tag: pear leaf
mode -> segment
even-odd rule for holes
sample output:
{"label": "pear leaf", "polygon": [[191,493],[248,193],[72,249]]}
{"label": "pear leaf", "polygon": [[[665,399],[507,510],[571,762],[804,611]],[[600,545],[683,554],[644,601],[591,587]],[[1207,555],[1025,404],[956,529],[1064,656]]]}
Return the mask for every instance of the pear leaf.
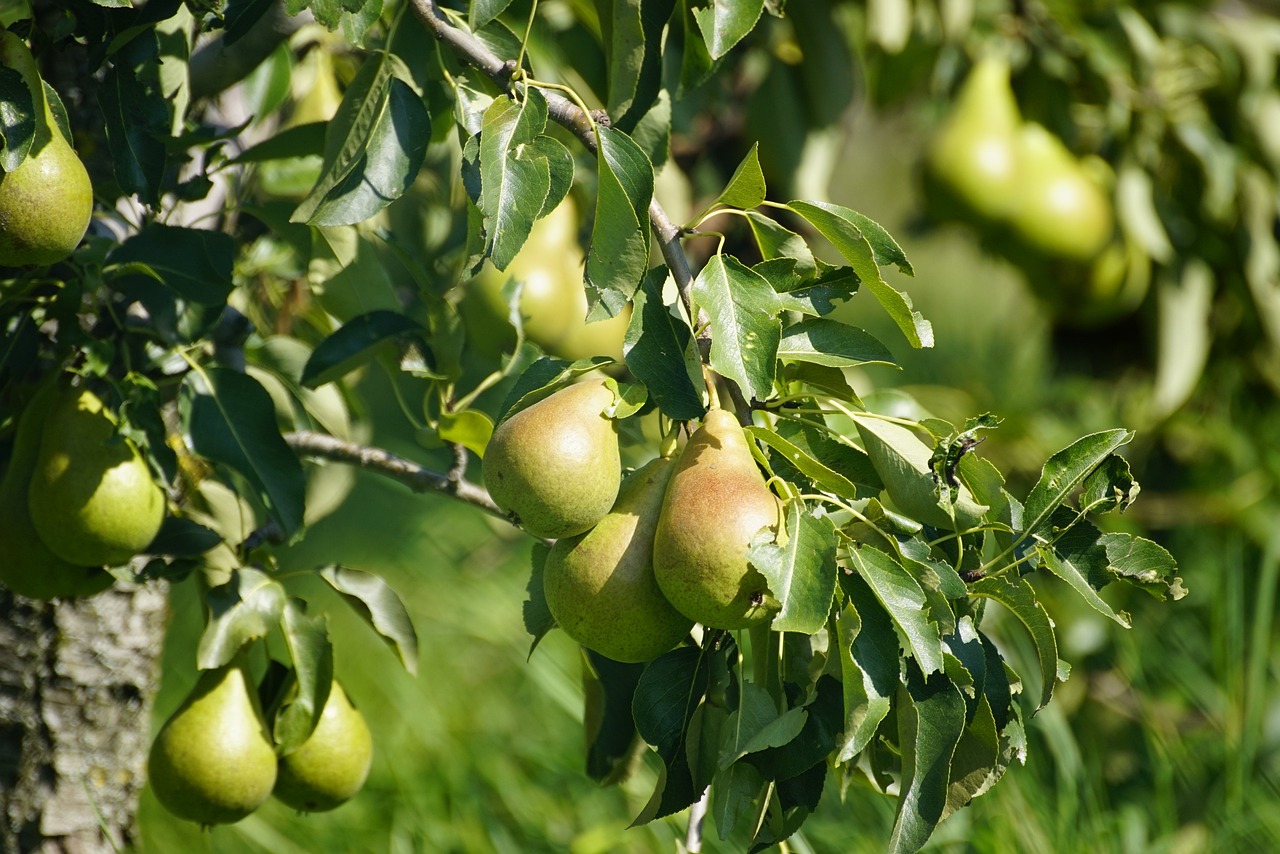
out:
{"label": "pear leaf", "polygon": [[335,564],[320,568],[317,573],[335,589],[360,617],[374,629],[394,651],[407,671],[412,675],[417,674],[418,639],[409,614],[400,598],[384,579],[372,573]]}
{"label": "pear leaf", "polygon": [[771,395],[781,333],[778,315],[780,310],[777,295],[769,282],[731,256],[717,254],[712,257],[698,274],[692,288],[695,308],[706,312],[710,320],[712,335],[710,365],[716,372],[734,381],[749,398],[766,401]]}
{"label": "pear leaf", "polygon": [[284,606],[280,625],[293,667],[297,688],[296,696],[276,714],[273,726],[273,736],[280,756],[287,755],[299,747],[310,737],[319,721],[329,695],[333,680],[333,650],[328,633],[327,620],[324,615],[307,616],[305,602],[297,597],[289,597]]}
{"label": "pear leaf", "polygon": [[585,271],[585,280],[591,305],[589,321],[615,316],[623,310],[649,269],[650,236],[647,213],[654,193],[653,167],[644,151],[621,130],[597,125],[597,175],[598,185],[597,203]]}
{"label": "pear leaf", "polygon": [[788,505],[786,517],[786,543],[781,545],[773,542],[756,542],[749,548],[748,559],[767,580],[770,590],[781,605],[771,624],[773,630],[813,635],[825,626],[835,588],[835,561],[836,545],[835,528],[829,517],[818,517],[804,509],[801,501],[793,501]]}
{"label": "pear leaf", "polygon": [[228,664],[247,642],[265,636],[281,617],[286,598],[283,585],[260,570],[248,567],[234,569],[229,581],[210,590],[204,598],[209,612],[208,622],[197,647],[197,666],[203,670],[219,668]]}

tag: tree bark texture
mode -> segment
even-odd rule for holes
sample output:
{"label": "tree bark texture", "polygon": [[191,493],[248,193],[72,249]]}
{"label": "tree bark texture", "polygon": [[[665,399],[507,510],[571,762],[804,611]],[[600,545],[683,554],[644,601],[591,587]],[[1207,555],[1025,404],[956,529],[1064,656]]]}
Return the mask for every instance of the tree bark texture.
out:
{"label": "tree bark texture", "polygon": [[135,841],[138,796],[144,783],[153,702],[160,678],[160,662],[167,610],[167,586],[154,582],[146,586],[118,585],[89,599],[49,602],[24,599],[0,587],[0,818],[0,851],[40,854],[98,854],[122,849]]}

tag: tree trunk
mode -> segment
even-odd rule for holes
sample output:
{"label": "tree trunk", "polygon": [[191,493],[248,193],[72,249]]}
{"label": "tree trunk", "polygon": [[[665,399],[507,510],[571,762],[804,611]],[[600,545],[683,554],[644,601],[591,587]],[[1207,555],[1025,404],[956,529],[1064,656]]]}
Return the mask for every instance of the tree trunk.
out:
{"label": "tree trunk", "polygon": [[119,585],[88,599],[45,603],[16,596],[0,587],[0,816],[0,850],[46,854],[96,854],[121,849],[135,841],[138,795],[144,783],[152,707],[160,676],[160,661],[167,609],[167,587],[159,582],[140,587]]}

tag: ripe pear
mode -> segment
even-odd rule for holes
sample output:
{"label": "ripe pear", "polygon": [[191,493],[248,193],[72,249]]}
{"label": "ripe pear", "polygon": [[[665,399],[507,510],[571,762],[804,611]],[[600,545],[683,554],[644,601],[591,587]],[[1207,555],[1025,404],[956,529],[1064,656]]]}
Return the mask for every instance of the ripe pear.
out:
{"label": "ripe pear", "polygon": [[113,577],[99,566],[78,566],[63,560],[51,552],[34,530],[28,508],[28,487],[35,464],[41,436],[45,428],[47,415],[55,397],[54,387],[50,384],[40,391],[25,407],[19,419],[10,461],[0,485],[0,582],[17,594],[31,598],[46,599],[93,595],[113,584]]}
{"label": "ripe pear", "polygon": [[150,784],[160,803],[175,816],[205,825],[236,822],[253,812],[270,796],[277,777],[277,761],[257,696],[242,665],[239,661],[222,668],[203,672],[191,694],[165,724],[153,743],[149,759]]}
{"label": "ripe pear", "polygon": [[160,529],[165,510],[165,494],[154,482],[148,465],[132,442],[117,434],[116,425],[99,398],[88,389],[67,389],[52,405],[30,482],[28,496],[32,523],[40,537],[61,559],[80,565],[119,565],[147,547]]}
{"label": "ripe pear", "polygon": [[367,777],[372,760],[372,739],[364,717],[352,704],[340,684],[335,679],[315,730],[303,744],[280,760],[274,795],[285,804],[300,811],[316,812],[330,810],[345,802],[361,789]]}
{"label": "ripe pear", "polygon": [[1016,157],[1016,138],[1021,119],[1010,83],[1010,67],[1003,58],[988,55],[975,65],[960,90],[954,107],[931,142],[925,159],[932,177],[972,210],[989,219],[998,220],[1009,214],[1017,192]]}
{"label": "ripe pear", "polygon": [[25,159],[11,172],[0,172],[0,266],[48,265],[62,260],[74,250],[86,232],[92,212],[93,190],[87,171],[54,120],[34,59],[25,43],[14,34],[0,30],[0,65],[17,70],[31,92],[40,125],[34,142]]}
{"label": "ripe pear", "polygon": [[1100,185],[1056,136],[1039,124],[1029,123],[1020,128],[1017,141],[1017,203],[1010,214],[1009,223],[1024,242],[1045,255],[1081,262],[1093,261],[1108,244],[1114,233],[1114,215],[1111,202]]}
{"label": "ripe pear", "polygon": [[615,424],[604,412],[614,402],[614,392],[601,380],[589,380],[561,390],[502,421],[494,431],[485,452],[482,467],[484,483],[495,502],[528,532],[538,537],[557,538],[583,533],[600,521],[611,508],[617,496],[621,479],[621,465]]}
{"label": "ripe pear", "polygon": [[664,595],[683,615],[710,628],[737,629],[770,622],[778,607],[763,576],[749,564],[747,553],[751,544],[762,531],[777,531],[781,518],[781,505],[768,488],[753,459],[745,433],[732,413],[718,409],[708,412],[701,427],[693,434],[680,456],[668,487],[654,540],[654,574]]}
{"label": "ripe pear", "polygon": [[672,458],[657,458],[629,475],[622,485],[613,508],[594,528],[583,534],[558,540],[547,557],[543,578],[547,605],[557,624],[582,645],[616,661],[632,663],[646,662],[674,647],[690,630],[693,622],[676,610],[660,591],[653,570],[653,540],[668,483],[676,464]]}

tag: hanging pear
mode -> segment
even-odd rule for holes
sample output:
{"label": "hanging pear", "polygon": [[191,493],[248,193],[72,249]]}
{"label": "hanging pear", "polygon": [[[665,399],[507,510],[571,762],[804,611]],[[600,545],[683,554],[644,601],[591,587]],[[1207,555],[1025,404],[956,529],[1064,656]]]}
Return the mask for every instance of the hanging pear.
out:
{"label": "hanging pear", "polygon": [[92,212],[93,190],[87,171],[56,123],[33,57],[22,38],[0,29],[0,65],[18,71],[32,95],[38,125],[32,146],[25,159],[11,172],[0,171],[0,266],[48,265],[63,260],[77,247],[87,229]]}
{"label": "hanging pear", "polygon": [[667,490],[654,541],[654,573],[664,595],[686,617],[713,628],[736,629],[770,622],[778,607],[763,576],[748,563],[747,551],[761,531],[777,531],[781,517],[780,503],[769,490],[749,450],[747,437],[732,413],[719,409],[708,412],[701,427],[693,434],[679,458]]}
{"label": "hanging pear", "polygon": [[1017,138],[1018,184],[1017,204],[1010,214],[1010,224],[1027,245],[1046,255],[1081,262],[1092,262],[1108,244],[1114,233],[1114,215],[1111,202],[1103,190],[1059,138],[1039,124],[1029,123],[1022,127]]}
{"label": "hanging pear", "polygon": [[151,470],[133,443],[117,434],[116,425],[98,397],[87,389],[70,389],[62,392],[51,408],[27,494],[34,529],[51,550],[62,559],[80,565],[120,565],[146,548],[160,529],[165,510],[165,495],[152,479]]}
{"label": "hanging pear", "polygon": [[676,464],[672,458],[657,458],[629,475],[622,485],[613,508],[594,528],[583,534],[558,540],[547,557],[543,578],[547,606],[560,628],[581,644],[615,661],[635,663],[648,661],[676,646],[690,631],[693,622],[676,610],[660,591],[653,570],[653,540],[668,483]]}
{"label": "hanging pear", "polygon": [[99,566],[79,566],[65,561],[53,554],[37,534],[32,524],[28,506],[28,489],[49,410],[55,399],[54,385],[45,386],[24,408],[19,419],[12,452],[0,486],[0,582],[17,594],[31,598],[48,599],[90,595],[104,590],[113,583],[113,577]]}
{"label": "hanging pear", "polygon": [[594,526],[611,509],[621,482],[621,467],[615,423],[604,413],[614,400],[614,393],[603,380],[590,380],[567,387],[507,418],[496,427],[483,456],[483,480],[494,501],[532,535],[549,539],[580,534]]}
{"label": "hanging pear", "polygon": [[203,672],[191,694],[163,727],[152,746],[149,758],[150,785],[162,805],[177,817],[207,825],[236,822],[253,812],[270,796],[277,777],[277,758],[262,715],[260,703],[242,663],[238,660],[227,667]]}
{"label": "hanging pear", "polygon": [[999,220],[1010,213],[1017,192],[1016,157],[1016,138],[1021,119],[1010,83],[1010,67],[1005,59],[988,55],[976,64],[960,89],[954,107],[931,142],[926,157],[931,176],[976,213],[993,220]]}
{"label": "hanging pear", "polygon": [[348,800],[361,789],[368,775],[372,760],[372,737],[362,714],[353,706],[341,685],[334,680],[315,730],[303,744],[280,760],[277,780],[273,794],[282,802],[298,811],[315,812],[331,810]]}

